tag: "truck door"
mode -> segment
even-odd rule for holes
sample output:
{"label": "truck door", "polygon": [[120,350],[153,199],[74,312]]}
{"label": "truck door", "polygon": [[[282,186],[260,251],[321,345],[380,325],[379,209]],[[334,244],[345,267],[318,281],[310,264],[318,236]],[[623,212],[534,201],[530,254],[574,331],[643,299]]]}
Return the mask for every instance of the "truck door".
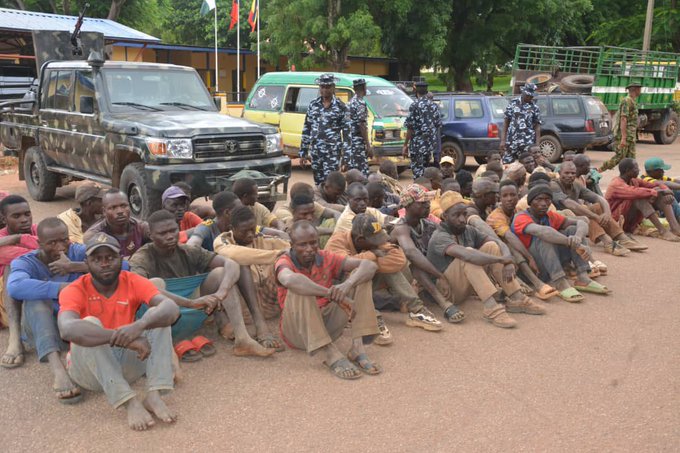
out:
{"label": "truck door", "polygon": [[73,69],[52,69],[47,71],[45,77],[47,84],[43,85],[41,108],[39,113],[41,127],[40,136],[40,146],[43,152],[48,158],[48,165],[71,167],[71,157],[67,152],[66,144],[70,133],[70,125],[66,114],[69,110],[72,101]]}

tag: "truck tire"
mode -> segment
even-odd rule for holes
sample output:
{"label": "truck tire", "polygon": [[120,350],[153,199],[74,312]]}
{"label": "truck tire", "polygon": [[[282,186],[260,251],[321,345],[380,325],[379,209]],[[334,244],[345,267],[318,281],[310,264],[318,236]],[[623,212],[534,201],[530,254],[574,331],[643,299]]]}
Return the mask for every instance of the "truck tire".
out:
{"label": "truck tire", "polygon": [[140,162],[135,162],[126,166],[121,174],[120,183],[120,190],[124,192],[128,198],[132,215],[140,219],[144,220],[157,210],[161,209],[161,192],[151,188],[151,183],[148,179],[147,174],[144,170],[144,163]]}
{"label": "truck tire", "polygon": [[474,156],[474,160],[480,165],[486,164],[487,163],[486,158],[486,156]]}
{"label": "truck tire", "polygon": [[660,130],[653,132],[654,137],[656,144],[672,144],[675,140],[678,134],[678,116],[676,112],[671,112],[666,118],[663,122]]}
{"label": "truck tire", "polygon": [[456,172],[462,168],[465,163],[465,156],[459,144],[453,141],[448,140],[442,142],[441,149],[441,156],[449,156],[453,158],[454,162],[454,170]]}
{"label": "truck tire", "polygon": [[536,85],[539,91],[543,91],[543,89],[547,87],[549,82],[551,81],[553,77],[550,73],[540,73],[529,77],[526,79],[526,83],[532,83]]}
{"label": "truck tire", "polygon": [[40,148],[36,146],[29,148],[24,156],[23,167],[27,188],[32,198],[37,201],[50,201],[54,199],[59,180],[59,174],[49,171],[46,166],[45,161]]}
{"label": "truck tire", "polygon": [[561,81],[560,84],[561,91],[564,93],[577,94],[587,94],[591,93],[594,82],[594,77],[590,75],[572,75],[564,77]]}
{"label": "truck tire", "polygon": [[557,162],[560,158],[562,154],[562,146],[559,140],[555,137],[551,135],[545,135],[540,137],[539,142],[539,147],[542,154],[552,163]]}

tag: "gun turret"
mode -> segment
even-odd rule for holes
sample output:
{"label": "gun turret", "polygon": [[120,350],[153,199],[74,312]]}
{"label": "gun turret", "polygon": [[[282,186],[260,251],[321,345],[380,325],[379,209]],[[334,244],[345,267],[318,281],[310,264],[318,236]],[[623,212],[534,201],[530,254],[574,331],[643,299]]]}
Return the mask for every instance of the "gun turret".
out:
{"label": "gun turret", "polygon": [[89,3],[85,3],[85,4],[79,15],[72,34],[70,40],[73,47],[72,52],[73,56],[82,56],[83,54],[82,46],[80,37],[82,24],[83,24],[85,13],[88,7],[90,6]]}

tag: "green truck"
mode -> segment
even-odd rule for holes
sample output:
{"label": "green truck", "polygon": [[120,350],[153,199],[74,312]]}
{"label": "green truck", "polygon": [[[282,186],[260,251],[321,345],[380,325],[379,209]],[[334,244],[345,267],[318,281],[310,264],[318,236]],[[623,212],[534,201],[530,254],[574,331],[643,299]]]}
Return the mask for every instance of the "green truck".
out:
{"label": "green truck", "polygon": [[678,134],[678,115],[673,107],[680,93],[680,86],[678,79],[680,68],[680,54],[613,47],[562,47],[519,44],[516,49],[511,82],[512,94],[519,94],[520,87],[527,82],[537,83],[540,91],[570,93],[591,94],[600,98],[612,115],[618,110],[619,102],[626,94],[626,86],[635,81],[642,85],[641,95],[638,100],[639,112],[639,131],[653,134],[657,144],[669,144],[674,142]]}

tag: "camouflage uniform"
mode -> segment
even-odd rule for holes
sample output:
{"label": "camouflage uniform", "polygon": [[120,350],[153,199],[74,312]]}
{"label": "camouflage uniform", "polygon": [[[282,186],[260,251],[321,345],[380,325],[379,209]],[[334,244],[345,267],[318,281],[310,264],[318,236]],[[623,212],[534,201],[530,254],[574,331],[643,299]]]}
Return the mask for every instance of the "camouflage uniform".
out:
{"label": "camouflage uniform", "polygon": [[[599,170],[601,172],[611,169],[617,166],[620,161],[625,158],[636,158],[636,147],[638,116],[638,108],[636,102],[630,96],[626,96],[621,100],[615,122],[613,126],[615,130],[614,145],[615,155],[609,160],[602,164]],[[619,145],[622,138],[622,132],[620,128],[620,120],[623,116],[627,119],[626,134],[626,144],[622,149]]]}
{"label": "camouflage uniform", "polygon": [[344,143],[343,137],[347,137],[347,106],[334,95],[329,108],[324,108],[322,97],[319,97],[310,103],[306,116],[302,133],[301,146],[299,154],[301,158],[310,158],[315,185],[322,184],[330,172],[339,170]]}
{"label": "camouflage uniform", "polygon": [[542,123],[539,107],[532,101],[523,103],[519,97],[510,102],[505,111],[505,118],[509,120],[509,123],[506,134],[506,151],[503,156],[503,163],[508,164],[514,162],[524,152],[528,152],[530,147],[536,143],[536,138],[535,126]]}
{"label": "camouflage uniform", "polygon": [[425,166],[428,162],[432,154],[438,152],[440,138],[439,133],[442,123],[439,109],[437,105],[425,96],[421,96],[416,101],[412,103],[409,109],[409,114],[404,123],[405,127],[410,130],[412,135],[409,144],[409,156],[411,163],[411,169],[415,179],[423,175]]}
{"label": "camouflage uniform", "polygon": [[364,99],[359,97],[355,94],[350,101],[348,105],[349,113],[350,141],[350,149],[345,161],[350,169],[355,168],[359,170],[367,177],[369,173],[369,168],[367,160],[367,146],[361,132],[361,126],[367,127],[368,112],[366,103]]}

